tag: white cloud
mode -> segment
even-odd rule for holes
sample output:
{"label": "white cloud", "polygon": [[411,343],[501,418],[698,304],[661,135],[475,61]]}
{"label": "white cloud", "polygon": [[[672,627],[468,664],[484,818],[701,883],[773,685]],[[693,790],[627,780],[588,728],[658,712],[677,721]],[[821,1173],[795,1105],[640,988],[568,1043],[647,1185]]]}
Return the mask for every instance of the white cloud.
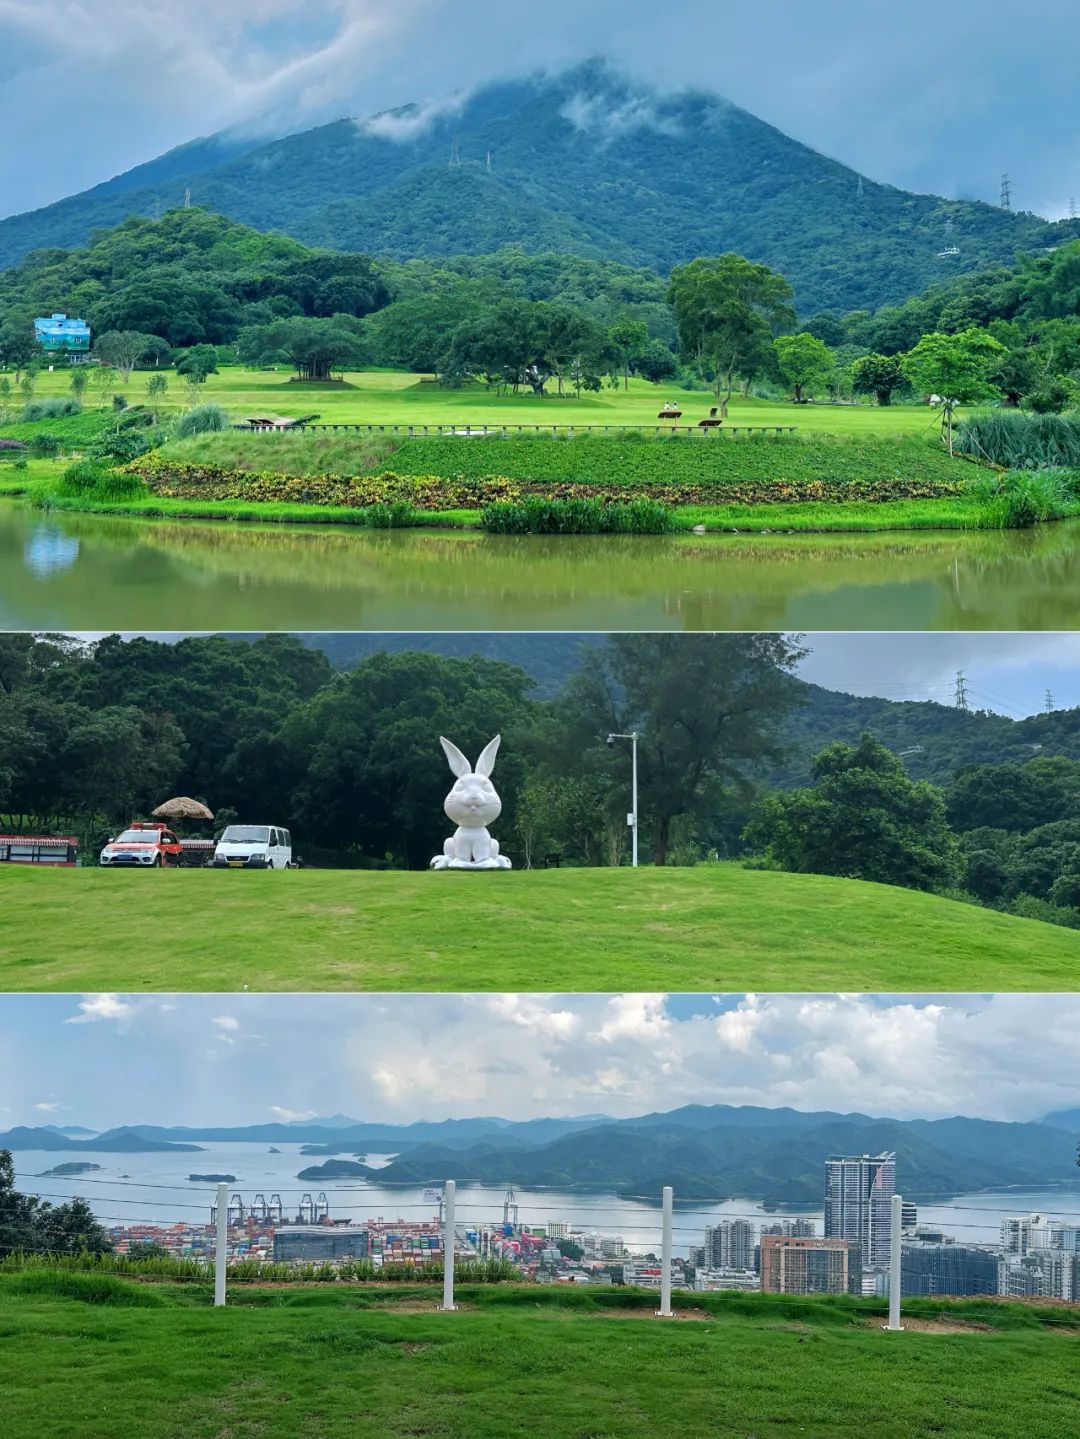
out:
{"label": "white cloud", "polygon": [[[558,995],[245,995],[242,1018],[266,1040],[256,1052],[211,1021],[224,1018],[220,995],[171,995],[171,1010],[135,996],[85,996],[75,1016],[66,996],[8,995],[0,1006],[0,1093],[17,1122],[32,1122],[43,1094],[79,1094],[77,1121],[99,1128],[124,1122],[251,1124],[267,1112],[276,1119],[306,1118],[338,1110],[368,1121],[498,1115],[512,1119],[600,1112],[623,1116],[693,1104],[754,1104],[904,1117],[962,1114],[1017,1121],[1080,1105],[1075,1035],[1080,1031],[1080,995],[912,996],[761,994],[720,996],[582,994]],[[268,1107],[267,1093],[281,1094],[286,1102]]]}
{"label": "white cloud", "polygon": [[34,1104],[34,1109],[46,1114],[55,1114],[62,1108],[58,1102],[42,1102],[40,1101]]}
{"label": "white cloud", "polygon": [[240,1021],[234,1017],[226,1015],[211,1018],[211,1023],[222,1031],[235,1032],[240,1030]]}
{"label": "white cloud", "polygon": [[663,1038],[671,1029],[671,1022],[665,1014],[665,994],[638,993],[619,994],[609,999],[605,1018],[589,1038],[608,1044],[623,1040],[653,1041]]}
{"label": "white cloud", "polygon": [[69,1017],[65,1022],[69,1024],[81,1024],[102,1021],[117,1021],[122,1023],[130,1019],[135,1013],[135,1007],[126,1001],[119,999],[115,994],[103,993],[86,998],[79,1002],[77,1015]]}
{"label": "white cloud", "polygon": [[500,994],[492,997],[489,1004],[492,1013],[518,1027],[539,1035],[558,1040],[569,1040],[581,1030],[580,1016],[567,1008],[549,1009],[546,997],[515,994]]}
{"label": "white cloud", "polygon": [[430,99],[420,103],[412,103],[393,110],[383,111],[368,118],[356,118],[357,129],[366,136],[383,139],[397,143],[406,143],[420,137],[439,120],[458,114],[469,98],[469,91],[459,91],[437,99]]}

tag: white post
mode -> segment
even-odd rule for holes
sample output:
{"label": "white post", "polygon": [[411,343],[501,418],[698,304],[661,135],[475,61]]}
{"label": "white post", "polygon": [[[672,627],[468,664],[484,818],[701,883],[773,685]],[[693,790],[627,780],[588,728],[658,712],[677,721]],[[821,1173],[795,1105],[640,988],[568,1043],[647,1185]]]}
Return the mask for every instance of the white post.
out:
{"label": "white post", "polygon": [[901,1296],[902,1244],[902,1196],[893,1194],[891,1201],[890,1267],[889,1282],[889,1319],[885,1329],[891,1332],[901,1332],[903,1327],[900,1321]]}
{"label": "white post", "polygon": [[228,1241],[228,1184],[222,1183],[217,1186],[217,1210],[215,1272],[215,1288],[214,1307],[223,1307],[226,1302],[226,1276]]}
{"label": "white post", "polygon": [[638,836],[639,830],[637,748],[638,736],[636,732],[632,735],[632,809],[633,815],[632,838],[632,867],[638,867]]}
{"label": "white post", "polygon": [[663,1189],[662,1210],[661,1278],[660,1287],[660,1308],[657,1312],[657,1317],[673,1317],[671,1306],[672,1231],[673,1188],[666,1185]]}
{"label": "white post", "polygon": [[455,1210],[456,1182],[451,1179],[445,1182],[444,1197],[444,1224],[443,1228],[444,1270],[443,1301],[440,1307],[443,1311],[454,1311],[454,1270],[456,1229]]}

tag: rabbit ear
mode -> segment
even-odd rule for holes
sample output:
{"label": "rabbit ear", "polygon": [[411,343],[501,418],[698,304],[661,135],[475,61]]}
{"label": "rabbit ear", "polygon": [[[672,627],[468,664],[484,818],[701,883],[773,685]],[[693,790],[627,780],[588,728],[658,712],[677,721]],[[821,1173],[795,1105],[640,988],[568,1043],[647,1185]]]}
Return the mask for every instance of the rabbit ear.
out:
{"label": "rabbit ear", "polygon": [[492,772],[501,740],[501,735],[497,735],[486,746],[479,757],[475,767],[475,772],[482,776],[489,777]]}
{"label": "rabbit ear", "polygon": [[451,742],[444,737],[440,737],[440,743],[446,755],[451,771],[458,777],[462,777],[470,773],[471,767],[465,755]]}

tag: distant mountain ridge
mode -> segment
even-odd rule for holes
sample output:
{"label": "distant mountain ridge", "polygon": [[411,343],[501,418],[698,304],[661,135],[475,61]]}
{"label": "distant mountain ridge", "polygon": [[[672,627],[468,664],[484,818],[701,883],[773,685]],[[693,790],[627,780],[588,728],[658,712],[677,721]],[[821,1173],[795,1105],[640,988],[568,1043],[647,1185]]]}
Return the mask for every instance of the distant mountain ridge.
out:
{"label": "distant mountain ridge", "polygon": [[[790,754],[770,779],[784,788],[809,782],[812,757],[833,740],[855,741],[867,729],[895,752],[903,754],[905,767],[913,777],[945,785],[963,765],[1025,761],[1040,753],[1080,759],[1080,708],[1061,710],[1016,720],[995,712],[961,709],[935,701],[890,699],[855,695],[804,681],[802,691],[806,703],[792,712],[782,729]],[[349,670],[373,653],[418,650],[447,657],[466,657],[473,654],[519,666],[536,679],[538,697],[552,698],[579,667],[584,648],[601,644],[604,636],[572,633],[522,634],[496,632],[488,634],[381,635],[377,634],[306,634],[303,642],[326,653],[335,668]]]}
{"label": "distant mountain ridge", "polygon": [[131,214],[152,215],[181,203],[189,189],[194,202],[263,230],[280,230],[308,243],[392,258],[486,253],[510,244],[648,266],[662,274],[698,255],[733,249],[778,268],[794,284],[799,311],[867,309],[905,299],[950,274],[1010,260],[1018,249],[1038,250],[1080,235],[1080,222],[1057,222],[984,204],[909,193],[862,177],[713,93],[661,93],[595,61],[556,75],[493,83],[445,106],[409,106],[362,121],[347,119],[269,141],[225,134],[194,141],[76,196],[0,222],[0,267],[12,265],[33,249],[81,245],[92,229],[115,225]]}
{"label": "distant mountain ridge", "polygon": [[[1011,1123],[958,1116],[939,1120],[900,1120],[863,1114],[700,1104],[619,1120],[598,1115],[513,1122],[497,1118],[432,1121],[403,1125],[358,1123],[349,1131],[328,1123],[260,1125],[226,1128],[123,1126],[89,1142],[66,1141],[47,1131],[22,1128],[0,1135],[0,1147],[95,1152],[136,1152],[199,1147],[186,1141],[252,1143],[307,1139],[324,1141],[320,1154],[359,1154],[369,1147],[396,1155],[385,1168],[350,1162],[348,1173],[378,1184],[417,1186],[459,1176],[460,1182],[613,1192],[628,1197],[655,1197],[666,1183],[684,1200],[747,1199],[773,1206],[813,1204],[820,1200],[824,1161],[830,1154],[896,1151],[900,1187],[908,1197],[927,1200],[996,1187],[1062,1185],[1073,1182],[1080,1117],[1071,1125],[1067,1113],[1041,1122]],[[305,1179],[334,1176],[315,1165],[304,1171]]]}

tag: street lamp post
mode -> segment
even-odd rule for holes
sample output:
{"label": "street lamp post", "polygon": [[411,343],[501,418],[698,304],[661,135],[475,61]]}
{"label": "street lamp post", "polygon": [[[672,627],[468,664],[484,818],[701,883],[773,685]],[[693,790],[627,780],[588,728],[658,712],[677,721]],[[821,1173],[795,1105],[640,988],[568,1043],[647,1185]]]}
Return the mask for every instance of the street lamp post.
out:
{"label": "street lamp post", "polygon": [[607,740],[608,745],[612,746],[616,740],[623,739],[630,740],[632,747],[632,808],[628,818],[628,825],[631,829],[632,837],[632,867],[638,867],[638,759],[637,748],[640,735],[637,731],[625,734],[609,733]]}

